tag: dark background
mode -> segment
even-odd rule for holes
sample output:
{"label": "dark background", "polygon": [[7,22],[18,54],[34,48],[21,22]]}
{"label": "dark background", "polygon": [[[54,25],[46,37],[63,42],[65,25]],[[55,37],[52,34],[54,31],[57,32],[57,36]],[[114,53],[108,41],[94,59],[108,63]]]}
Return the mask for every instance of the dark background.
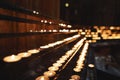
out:
{"label": "dark background", "polygon": [[[60,18],[64,20],[66,20],[73,24],[88,25],[120,25],[120,0],[59,0],[61,1],[60,14]],[[69,3],[69,7],[66,8],[64,4],[67,3],[65,2]]]}

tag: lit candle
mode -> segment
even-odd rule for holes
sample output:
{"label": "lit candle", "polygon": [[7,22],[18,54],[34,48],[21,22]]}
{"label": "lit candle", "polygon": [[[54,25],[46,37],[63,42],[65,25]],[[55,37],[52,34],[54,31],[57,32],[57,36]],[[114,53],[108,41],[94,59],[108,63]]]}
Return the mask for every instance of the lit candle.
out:
{"label": "lit candle", "polygon": [[54,47],[56,45],[53,43],[48,44],[49,47]]}
{"label": "lit candle", "polygon": [[19,53],[18,56],[23,57],[27,57],[31,56],[31,53],[25,52],[21,52],[23,53]]}
{"label": "lit candle", "polygon": [[88,65],[90,68],[94,68],[94,64],[90,64]]}
{"label": "lit candle", "polygon": [[51,77],[55,76],[56,72],[52,71],[48,71],[44,72],[44,75],[50,77]]}
{"label": "lit candle", "polygon": [[57,63],[64,63],[66,61],[62,60],[58,60]]}
{"label": "lit candle", "polygon": [[35,79],[36,80],[48,80],[50,79],[46,76],[40,76]]}
{"label": "lit candle", "polygon": [[78,75],[72,75],[71,78],[75,80],[80,80],[80,76]]}
{"label": "lit candle", "polygon": [[28,53],[30,53],[34,54],[39,52],[39,50],[35,49],[31,49],[33,50],[28,50]]}
{"label": "lit candle", "polygon": [[82,70],[79,68],[74,68],[73,70],[76,72],[80,72]]}
{"label": "lit candle", "polygon": [[10,55],[12,56],[6,56],[3,60],[3,61],[8,62],[16,62],[20,60],[21,58],[21,57],[14,55]]}
{"label": "lit candle", "polygon": [[44,49],[45,48],[49,48],[49,46],[47,45],[43,46],[41,46],[39,47]]}
{"label": "lit candle", "polygon": [[48,68],[48,70],[52,71],[56,71],[60,68],[52,66]]}
{"label": "lit candle", "polygon": [[55,67],[59,67],[63,65],[60,63],[54,63],[53,66]]}

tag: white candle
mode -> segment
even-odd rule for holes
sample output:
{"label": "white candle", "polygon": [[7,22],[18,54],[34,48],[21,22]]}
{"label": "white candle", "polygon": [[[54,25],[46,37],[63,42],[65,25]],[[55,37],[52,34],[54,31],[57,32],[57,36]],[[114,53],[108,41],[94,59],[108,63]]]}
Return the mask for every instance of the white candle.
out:
{"label": "white candle", "polygon": [[57,63],[64,63],[66,61],[62,60],[57,60]]}
{"label": "white candle", "polygon": [[21,58],[21,57],[14,55],[10,55],[12,56],[7,56],[3,58],[3,61],[8,62],[16,62],[22,59]]}
{"label": "white candle", "polygon": [[43,46],[41,46],[39,47],[44,49],[45,47],[45,49],[50,47],[47,45]]}
{"label": "white candle", "polygon": [[60,68],[52,66],[48,68],[48,70],[52,71],[56,71]]}
{"label": "white candle", "polygon": [[75,80],[80,80],[80,76],[78,75],[72,75],[71,78]]}
{"label": "white candle", "polygon": [[35,79],[36,80],[48,80],[50,79],[46,76],[40,76]]}
{"label": "white candle", "polygon": [[27,57],[31,56],[31,53],[25,52],[21,52],[23,53],[19,53],[18,56],[23,57]]}
{"label": "white candle", "polygon": [[55,76],[56,72],[52,71],[48,71],[44,72],[44,75],[50,77],[51,77]]}
{"label": "white candle", "polygon": [[90,64],[88,65],[90,68],[94,68],[94,64]]}
{"label": "white candle", "polygon": [[39,52],[39,50],[35,49],[31,49],[33,50],[28,50],[28,53],[30,53],[34,54]]}
{"label": "white candle", "polygon": [[53,66],[55,67],[59,67],[63,65],[60,63],[54,63]]}
{"label": "white candle", "polygon": [[73,70],[76,72],[80,72],[82,70],[79,68],[74,68]]}

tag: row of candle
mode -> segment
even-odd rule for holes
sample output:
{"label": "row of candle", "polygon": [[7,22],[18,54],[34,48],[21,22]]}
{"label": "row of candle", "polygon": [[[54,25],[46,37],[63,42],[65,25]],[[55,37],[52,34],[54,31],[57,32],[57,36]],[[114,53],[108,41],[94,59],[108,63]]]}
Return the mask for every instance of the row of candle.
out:
{"label": "row of candle", "polygon": [[71,37],[64,39],[63,40],[52,43],[48,43],[50,44],[44,46],[40,46],[40,48],[38,49],[33,49],[26,51],[28,52],[23,52],[19,53],[16,55],[13,54],[9,56],[4,57],[3,60],[3,61],[8,62],[16,62],[22,59],[22,58],[26,58],[31,56],[33,54],[39,53],[42,47],[42,49],[44,49],[56,46],[57,45],[59,45],[65,42],[73,39],[76,39],[81,36],[77,34],[78,35],[75,35]]}
{"label": "row of candle", "polygon": [[[62,27],[71,28],[73,26],[68,24],[63,23],[59,23],[58,25]],[[54,22],[46,20],[42,20],[39,22],[43,23],[47,24],[45,23],[49,24],[47,23],[51,24],[54,24]],[[32,12],[34,13],[39,14],[39,12],[35,11]]]}
{"label": "row of candle", "polygon": [[[79,58],[76,63],[78,64],[76,66],[73,70],[76,72],[80,72],[84,65],[84,63],[83,63],[85,59],[86,53],[87,53],[88,45],[89,45],[88,42],[86,42],[80,55]],[[78,75],[72,75],[70,79],[68,80],[80,80],[80,76]]]}
{"label": "row of candle", "polygon": [[31,30],[28,32],[41,32],[42,33],[51,32],[55,33],[53,32],[73,32],[71,33],[76,32],[80,31],[76,29],[76,30],[63,29],[59,30],[54,29],[52,30],[47,30],[43,29],[45,30]]}
{"label": "row of candle", "polygon": [[90,44],[86,42],[80,55],[79,58],[76,63],[77,63],[76,66],[73,70],[76,72],[80,72],[84,65],[84,63],[87,51],[89,45]]}
{"label": "row of candle", "polygon": [[46,44],[48,45],[40,46],[40,48],[44,49],[42,48],[47,48],[54,47],[55,46],[63,43],[71,40],[76,39],[81,36],[77,34],[78,35],[75,35],[71,37],[64,39],[63,40],[52,43]]}
{"label": "row of candle", "polygon": [[25,58],[29,57],[33,54],[39,53],[41,51],[38,49],[32,49],[30,50],[26,51],[28,52],[23,52],[19,53],[16,55],[13,54],[9,56],[4,57],[3,60],[3,61],[8,62],[15,62],[19,61],[23,58]]}
{"label": "row of candle", "polygon": [[63,64],[63,62],[64,64],[67,59],[68,61],[68,57],[69,59],[71,55],[76,51],[78,47],[82,45],[85,39],[84,37],[83,39],[82,39],[74,45],[74,47],[70,50],[65,53],[65,55],[63,55],[63,56],[59,58],[60,59],[55,62],[57,63],[53,63],[52,66],[51,65],[48,69],[48,71],[45,71],[42,76],[39,76],[35,79],[38,80],[49,80],[49,78],[55,76],[56,75],[56,71],[60,70],[59,69]]}

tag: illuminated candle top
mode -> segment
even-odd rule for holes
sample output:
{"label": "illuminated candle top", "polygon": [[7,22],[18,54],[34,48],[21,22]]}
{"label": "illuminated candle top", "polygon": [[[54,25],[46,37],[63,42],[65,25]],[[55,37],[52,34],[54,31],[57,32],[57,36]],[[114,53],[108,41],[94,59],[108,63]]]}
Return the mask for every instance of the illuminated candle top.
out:
{"label": "illuminated candle top", "polygon": [[53,66],[55,67],[59,67],[63,65],[60,63],[54,63]]}
{"label": "illuminated candle top", "polygon": [[44,75],[50,77],[51,77],[55,76],[56,72],[52,71],[48,71],[44,72]]}
{"label": "illuminated candle top", "polygon": [[29,53],[34,53],[32,54],[37,53],[40,51],[36,49],[31,49],[33,50],[28,50]]}
{"label": "illuminated candle top", "polygon": [[52,71],[56,71],[60,68],[52,66],[48,68],[48,70]]}
{"label": "illuminated candle top", "polygon": [[80,76],[78,75],[72,75],[71,78],[75,80],[80,80]]}
{"label": "illuminated candle top", "polygon": [[94,64],[90,64],[88,65],[90,68],[94,68]]}
{"label": "illuminated candle top", "polygon": [[18,56],[23,57],[27,57],[31,56],[31,53],[23,52],[21,53],[19,53]]}
{"label": "illuminated candle top", "polygon": [[12,56],[8,56],[4,57],[3,61],[8,62],[16,62],[22,59],[21,58],[21,57],[14,55],[10,55]]}
{"label": "illuminated candle top", "polygon": [[74,68],[73,70],[76,72],[80,72],[82,70],[79,68]]}
{"label": "illuminated candle top", "polygon": [[46,76],[40,76],[35,79],[36,80],[48,80],[50,79]]}

